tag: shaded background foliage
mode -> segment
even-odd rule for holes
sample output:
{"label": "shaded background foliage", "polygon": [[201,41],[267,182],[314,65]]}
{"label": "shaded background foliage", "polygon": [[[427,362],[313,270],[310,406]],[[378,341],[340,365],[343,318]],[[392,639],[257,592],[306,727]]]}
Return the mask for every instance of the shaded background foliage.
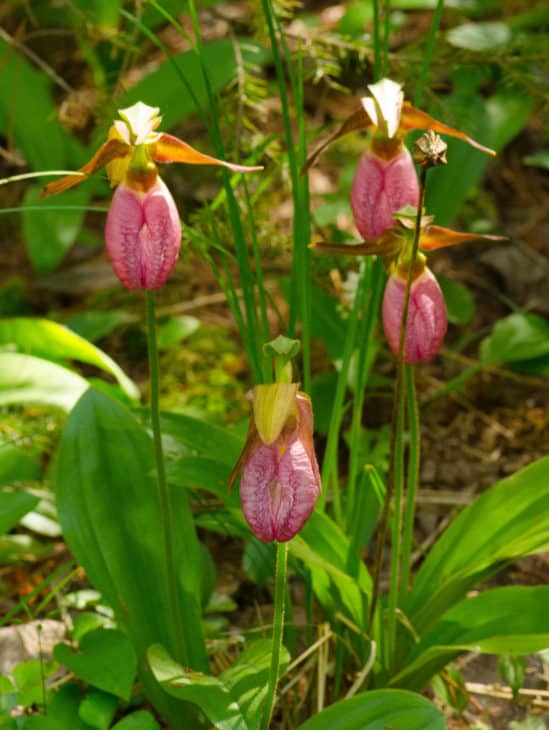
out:
{"label": "shaded background foliage", "polygon": [[[418,372],[424,448],[417,526],[417,563],[454,514],[481,490],[544,455],[548,424],[547,189],[546,87],[542,77],[548,14],[542,4],[467,2],[446,3],[422,97],[423,108],[498,150],[495,162],[457,141],[449,141],[449,166],[431,173],[426,206],[440,224],[456,223],[464,229],[509,234],[509,243],[438,253],[432,266],[441,277],[452,324],[443,357]],[[61,198],[38,201],[42,180],[15,181],[1,186],[0,401],[2,408],[0,559],[4,565],[2,604],[5,623],[72,612],[76,642],[96,631],[112,631],[112,620],[124,614],[123,578],[109,585],[90,566],[82,521],[98,519],[63,506],[74,496],[75,479],[66,463],[92,453],[92,435],[110,444],[109,460],[90,472],[89,495],[103,473],[114,493],[134,530],[156,510],[144,504],[151,465],[144,428],[103,394],[89,392],[71,414],[58,464],[54,464],[64,418],[91,383],[125,405],[136,407],[137,383],[147,397],[146,346],[140,301],[118,288],[103,253],[102,232],[109,194],[105,178],[99,176]],[[71,169],[81,165],[101,141],[116,110],[141,99],[162,109],[164,127],[218,154],[201,66],[207,67],[225,158],[264,162],[263,178],[235,189],[237,207],[248,233],[253,223],[263,266],[270,328],[276,333],[288,316],[292,294],[292,178],[267,27],[257,3],[198,3],[204,45],[197,57],[187,36],[193,28],[186,3],[76,2],[5,3],[0,11],[0,176],[3,180],[28,171]],[[269,618],[274,551],[250,537],[240,515],[237,495],[227,496],[224,485],[244,437],[251,366],[238,339],[238,302],[224,303],[240,283],[226,189],[206,171],[163,169],[184,221],[185,251],[159,305],[163,406],[169,411],[163,421],[169,474],[180,503],[181,533],[196,525],[201,543],[192,538],[194,571],[184,573],[196,596],[191,612],[205,610],[204,633],[209,639],[221,715],[235,685],[230,662]],[[297,727],[317,707],[336,701],[368,659],[367,642],[360,633],[370,586],[364,565],[349,564],[348,539],[326,515],[316,514],[291,548],[293,611],[288,617],[286,643],[293,658],[322,631],[321,615],[331,622],[331,654],[313,653],[314,661],[288,675],[301,689],[284,691],[280,726]],[[293,130],[304,122],[308,139],[353,109],[353,99],[372,79],[372,5],[364,2],[299,4],[276,2],[290,53],[303,62],[305,115],[291,120]],[[491,529],[482,512],[476,534],[471,505],[452,527],[463,544],[458,552],[447,531],[419,572],[415,607],[419,612],[438,579],[452,575],[460,597],[509,561],[545,546],[545,474],[542,461],[527,504],[513,506],[513,482],[504,483],[481,499],[494,500],[490,524],[502,530],[503,541],[479,555],[478,535]],[[356,286],[356,269],[331,256],[312,260],[312,392],[321,453],[326,441]],[[50,694],[49,721],[100,727],[158,727],[137,688],[131,695],[77,667],[57,649],[56,658],[81,680]],[[356,134],[340,141],[310,174],[312,236],[343,242],[355,236],[347,196],[364,140]],[[427,631],[394,685],[412,689],[461,651],[485,643],[485,651],[501,651],[470,617],[470,602],[457,603],[431,633]],[[414,98],[435,2],[395,0],[391,3],[389,71]],[[386,472],[392,362],[382,338],[376,338],[360,432],[358,461]],[[490,594],[478,596],[486,618],[506,604],[518,615],[540,601],[516,585],[546,583],[547,562],[542,554],[509,567]],[[11,680],[0,679],[2,709],[43,704],[40,676],[56,669],[30,662]],[[101,433],[102,424],[137,441],[132,494],[116,479],[122,446]],[[355,351],[343,389],[342,438],[336,438],[339,470],[345,477],[356,361]],[[159,702],[166,717],[177,715],[180,700],[195,702],[202,689],[173,690],[169,665],[156,664],[156,679],[170,690]],[[139,654],[155,643],[169,643],[159,626],[156,590],[145,607],[152,636],[139,636]],[[352,531],[365,559],[379,504],[374,492],[363,509],[370,517]],[[118,523],[101,520],[113,543],[104,562],[110,572],[125,549]],[[495,728],[526,712],[493,701],[485,713]],[[482,675],[474,660],[459,660],[469,682],[492,680],[494,667]],[[125,573],[131,595],[137,578],[145,582],[136,602],[156,580],[134,566]],[[61,541],[57,509],[65,537],[100,595],[93,593]],[[97,406],[101,417],[88,422],[77,453],[70,425],[85,422]],[[477,700],[454,726],[470,727],[483,712]],[[532,649],[518,628],[507,650],[522,655]],[[302,727],[319,728],[342,717],[336,704],[324,720],[309,718]],[[314,591],[318,612],[305,614],[303,583]],[[442,658],[440,646],[453,646],[451,625],[470,629]],[[466,708],[447,690],[449,681],[436,692],[452,708]],[[518,691],[523,679],[504,666],[505,682]],[[201,648],[195,647],[192,668],[209,669]],[[543,656],[530,660],[530,678],[544,671]],[[341,645],[349,646],[354,659],[342,672]],[[313,681],[315,671],[330,677],[323,691]],[[27,726],[48,727],[45,718],[28,716]],[[251,728],[257,720],[252,704],[244,712]],[[20,315],[44,318],[24,327]],[[419,717],[431,707],[417,696]],[[546,630],[543,614],[535,629],[542,637]],[[328,655],[336,666],[336,679],[328,672]]]}

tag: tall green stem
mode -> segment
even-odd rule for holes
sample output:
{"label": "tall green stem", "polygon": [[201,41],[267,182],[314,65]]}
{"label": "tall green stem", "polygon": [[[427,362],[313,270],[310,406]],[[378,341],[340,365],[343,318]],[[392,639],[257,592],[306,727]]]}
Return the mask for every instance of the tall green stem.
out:
{"label": "tall green stem", "polygon": [[[387,482],[387,492],[377,540],[373,580],[373,589],[369,623],[371,628],[379,595],[385,541],[389,521],[390,503],[394,496],[395,500],[394,511],[396,526],[400,527],[403,486],[402,482],[403,470],[402,464],[404,395],[403,387],[404,375],[404,347],[410,295],[421,230],[421,219],[424,203],[427,167],[421,168],[419,197],[412,249],[406,284],[402,313],[393,404],[389,472]],[[400,529],[392,529],[393,537],[389,600],[387,655],[391,664],[396,630],[397,601],[400,579]]]}
{"label": "tall green stem", "polygon": [[406,501],[402,542],[401,577],[399,596],[399,602],[402,602],[408,590],[410,575],[410,560],[413,537],[413,530],[415,511],[415,504],[419,475],[420,449],[420,434],[419,417],[415,383],[415,374],[413,366],[407,365],[405,369],[407,405],[409,432],[409,456]]}
{"label": "tall green stem", "polygon": [[264,717],[262,726],[263,730],[269,730],[275,702],[275,695],[279,677],[280,661],[284,624],[286,585],[288,542],[277,543],[275,585],[275,600],[273,626],[271,663],[269,675]]}
{"label": "tall green stem", "polygon": [[159,402],[159,374],[158,355],[156,339],[156,322],[154,292],[146,291],[148,352],[150,374],[151,404],[151,415],[157,474],[157,480],[165,559],[166,566],[167,592],[172,630],[172,634],[175,638],[174,655],[178,661],[184,662],[186,657],[184,634],[180,607],[177,574],[174,556],[174,548],[171,495],[166,478],[161,437]]}

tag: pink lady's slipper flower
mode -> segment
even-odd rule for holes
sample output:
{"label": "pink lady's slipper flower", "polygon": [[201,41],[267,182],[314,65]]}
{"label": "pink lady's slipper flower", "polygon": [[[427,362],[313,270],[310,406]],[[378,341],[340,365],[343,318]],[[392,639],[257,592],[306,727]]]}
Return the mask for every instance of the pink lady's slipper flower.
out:
{"label": "pink lady's slipper flower", "polygon": [[161,121],[158,109],[139,102],[131,107],[119,111],[121,119],[115,121],[110,131],[108,140],[77,174],[67,176],[47,185],[42,192],[41,197],[62,192],[80,183],[93,173],[105,166],[112,186],[118,186],[113,198],[107,219],[105,234],[107,250],[115,272],[122,284],[129,289],[157,289],[163,285],[177,261],[181,240],[181,225],[173,197],[159,176],[156,163],[180,162],[190,164],[221,165],[239,173],[263,168],[236,165],[202,154],[181,140],[168,134],[155,132]]}
{"label": "pink lady's slipper flower", "polygon": [[[443,295],[437,280],[429,269],[426,267],[412,282],[408,307],[404,345],[404,361],[409,364],[430,360],[438,353],[447,330],[447,313]],[[382,305],[382,318],[385,335],[394,354],[398,356],[406,285],[407,274],[403,277],[397,273],[392,273],[387,282]]]}
{"label": "pink lady's slipper flower", "polygon": [[[437,354],[442,344],[447,328],[447,314],[442,292],[434,276],[425,264],[425,252],[479,239],[501,242],[505,237],[456,232],[430,223],[432,217],[422,217],[419,242],[420,251],[414,264],[414,273],[409,300],[404,347],[404,359],[407,364],[430,360]],[[310,246],[322,252],[358,256],[378,255],[383,257],[389,275],[382,306],[382,316],[385,335],[394,354],[398,356],[406,285],[410,263],[409,253],[411,249],[413,233],[411,220],[416,216],[401,210],[395,217],[399,225],[384,230],[380,236],[370,238],[357,245],[348,245],[325,243],[315,243]]]}
{"label": "pink lady's slipper flower", "polygon": [[313,442],[313,418],[311,402],[307,395],[297,391],[297,384],[277,383],[270,385],[259,385],[254,388],[254,410],[245,447],[231,476],[230,489],[241,471],[240,491],[243,513],[254,535],[262,541],[269,542],[274,540],[282,542],[292,539],[303,527],[314,508],[321,489],[321,482]]}
{"label": "pink lady's slipper flower", "polygon": [[459,138],[489,154],[495,153],[458,131],[439,122],[406,102],[400,85],[388,78],[368,86],[371,95],[360,99],[361,107],[352,114],[337,131],[328,137],[312,154],[305,165],[305,171],[315,162],[319,154],[333,141],[353,131],[369,128],[374,131],[355,174],[351,190],[351,205],[357,229],[364,239],[379,236],[385,229],[394,225],[394,213],[406,205],[417,206],[419,198],[418,181],[411,155],[402,142],[406,134],[413,129],[432,130]]}

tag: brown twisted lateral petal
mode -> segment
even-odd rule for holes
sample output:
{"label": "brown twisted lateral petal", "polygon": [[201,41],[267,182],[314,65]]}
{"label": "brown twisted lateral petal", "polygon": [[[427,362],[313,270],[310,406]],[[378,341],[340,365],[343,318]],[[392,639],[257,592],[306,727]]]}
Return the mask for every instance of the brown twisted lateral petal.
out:
{"label": "brown twisted lateral petal", "polygon": [[304,175],[316,161],[319,156],[329,144],[351,132],[370,127],[373,123],[369,116],[364,109],[360,107],[348,117],[346,121],[333,133],[326,138],[315,150],[309,157],[302,169],[300,174]]}
{"label": "brown twisted lateral petal", "polygon": [[[405,101],[402,106],[401,119],[397,136],[403,136],[409,131],[417,129],[422,130],[432,129],[433,131],[455,137],[490,155],[495,156],[497,152],[487,147],[482,145],[463,133],[440,122],[426,113],[413,107],[409,102]],[[320,144],[309,157],[301,171],[301,175],[305,174],[316,161],[319,156],[329,144],[347,134],[362,129],[366,129],[374,124],[364,108],[360,107],[348,117],[346,121]]]}
{"label": "brown twisted lateral petal", "polygon": [[368,256],[372,255],[387,256],[394,256],[400,251],[402,244],[402,237],[398,228],[387,229],[378,237],[367,239],[357,244],[347,244],[318,242],[314,242],[309,245],[309,248],[320,251],[322,253],[329,253],[356,256]]}
{"label": "brown twisted lateral petal", "polygon": [[111,139],[102,145],[91,159],[77,171],[81,174],[68,175],[45,186],[38,197],[42,198],[63,192],[83,182],[87,177],[100,169],[115,159],[130,155],[131,147],[121,140],[117,139]]}
{"label": "brown twisted lateral petal", "polygon": [[420,249],[424,251],[429,251],[449,247],[463,243],[471,242],[478,239],[482,240],[499,242],[509,240],[506,236],[488,235],[456,232],[446,228],[434,225],[429,225],[422,231],[420,241]]}
{"label": "brown twisted lateral petal", "polygon": [[249,166],[239,165],[227,162],[202,153],[197,150],[185,142],[174,136],[166,133],[160,133],[158,138],[152,145],[152,157],[155,162],[162,163],[181,163],[199,165],[212,165],[225,167],[235,172],[243,172],[259,171],[263,169],[263,166]]}
{"label": "brown twisted lateral petal", "polygon": [[413,107],[409,102],[404,102],[402,109],[400,125],[399,129],[405,133],[412,130],[432,130],[438,133],[445,134],[462,140],[481,151],[493,156],[497,153],[490,148],[484,146],[474,140],[463,133],[438,121],[426,113]]}

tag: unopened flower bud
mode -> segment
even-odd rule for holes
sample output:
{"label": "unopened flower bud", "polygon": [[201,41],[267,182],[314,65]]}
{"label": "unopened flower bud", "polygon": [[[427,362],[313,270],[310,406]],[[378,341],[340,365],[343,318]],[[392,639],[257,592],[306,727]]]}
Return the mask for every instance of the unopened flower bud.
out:
{"label": "unopened flower bud", "polygon": [[[412,282],[407,317],[404,350],[404,361],[409,364],[431,360],[440,349],[447,329],[447,313],[443,295],[439,285],[431,271],[427,268]],[[393,353],[398,356],[406,283],[406,279],[393,273],[388,280],[383,299],[382,314],[384,331]]]}
{"label": "unopened flower bud", "polygon": [[356,171],[351,190],[351,204],[356,226],[362,237],[366,239],[380,235],[385,229],[395,225],[393,214],[406,205],[417,206],[419,201],[419,189],[417,176],[411,156],[407,148],[399,144],[396,153],[388,159],[378,156],[370,149],[363,156]]}
{"label": "unopened flower bud", "polygon": [[143,289],[157,289],[163,285],[177,261],[181,240],[181,227],[178,212],[170,192],[162,180],[158,177],[155,183],[145,192],[139,192],[122,183],[116,189],[108,214],[105,233],[107,251],[116,274],[123,285],[130,290]]}

